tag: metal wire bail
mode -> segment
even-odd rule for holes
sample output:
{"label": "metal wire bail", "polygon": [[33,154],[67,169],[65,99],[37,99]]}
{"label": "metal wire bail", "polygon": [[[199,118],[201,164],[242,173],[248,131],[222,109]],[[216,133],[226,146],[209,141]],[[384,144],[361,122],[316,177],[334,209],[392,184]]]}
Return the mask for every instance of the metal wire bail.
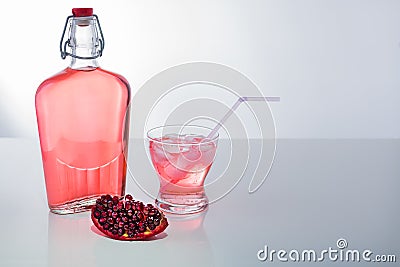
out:
{"label": "metal wire bail", "polygon": [[100,22],[97,15],[93,14],[94,19],[95,17],[95,28],[100,34],[100,38],[98,38],[99,43],[100,44],[95,46],[98,47],[99,45],[99,48],[94,56],[87,57],[83,57],[75,55],[69,52],[67,52],[67,46],[71,48],[71,42],[70,37],[64,42],[66,30],[69,24],[70,26],[69,30],[71,30],[71,24],[73,24],[69,21],[71,20],[75,17],[71,15],[67,17],[63,31],[60,42],[60,47],[59,47],[61,55],[61,58],[64,59],[68,56],[70,56],[74,58],[83,59],[94,59],[102,56],[105,44],[104,37],[101,27]]}

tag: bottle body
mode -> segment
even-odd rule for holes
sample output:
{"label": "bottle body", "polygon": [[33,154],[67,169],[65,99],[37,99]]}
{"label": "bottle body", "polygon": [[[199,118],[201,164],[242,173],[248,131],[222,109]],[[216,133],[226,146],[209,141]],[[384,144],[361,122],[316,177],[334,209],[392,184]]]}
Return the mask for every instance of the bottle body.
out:
{"label": "bottle body", "polygon": [[56,213],[73,213],[89,209],[99,195],[106,194],[118,195],[122,196],[125,192],[126,168],[126,161],[124,152],[128,143],[130,91],[128,82],[121,76],[104,70],[98,67],[92,68],[74,69],[70,67],[43,82],[37,90],[35,101],[48,202],[50,210]]}

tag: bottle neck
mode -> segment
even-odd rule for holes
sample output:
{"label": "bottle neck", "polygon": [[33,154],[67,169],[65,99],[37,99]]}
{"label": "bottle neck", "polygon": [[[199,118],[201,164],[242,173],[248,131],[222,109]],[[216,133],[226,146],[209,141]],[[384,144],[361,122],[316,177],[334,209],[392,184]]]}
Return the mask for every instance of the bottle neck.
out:
{"label": "bottle neck", "polygon": [[97,59],[85,59],[71,58],[71,61],[69,66],[71,69],[84,70],[90,70],[95,69],[100,66],[99,65]]}
{"label": "bottle neck", "polygon": [[71,23],[70,42],[72,55],[70,64],[70,68],[74,69],[85,70],[89,70],[97,68],[99,65],[97,60],[98,54],[99,40],[93,16],[87,17],[81,17],[73,18]]}

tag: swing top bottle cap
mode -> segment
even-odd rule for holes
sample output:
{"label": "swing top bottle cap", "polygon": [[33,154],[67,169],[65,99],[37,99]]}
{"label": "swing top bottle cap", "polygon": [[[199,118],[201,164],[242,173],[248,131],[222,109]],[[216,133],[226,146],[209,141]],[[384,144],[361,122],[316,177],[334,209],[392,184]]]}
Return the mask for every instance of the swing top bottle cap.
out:
{"label": "swing top bottle cap", "polygon": [[76,17],[83,17],[92,16],[93,14],[93,8],[73,8],[72,11],[73,16]]}

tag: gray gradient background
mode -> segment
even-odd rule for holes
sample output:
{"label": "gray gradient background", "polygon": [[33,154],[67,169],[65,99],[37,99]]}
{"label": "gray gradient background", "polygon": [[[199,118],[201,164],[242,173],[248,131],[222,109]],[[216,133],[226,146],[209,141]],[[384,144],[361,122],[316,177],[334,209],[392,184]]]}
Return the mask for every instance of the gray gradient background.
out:
{"label": "gray gradient background", "polygon": [[[326,1],[308,0],[296,1],[292,0],[270,1],[266,0],[240,1],[98,1],[9,1],[2,4],[3,13],[0,17],[1,32],[0,97],[0,136],[10,136],[37,137],[34,103],[35,90],[44,79],[64,68],[69,61],[62,61],[58,52],[58,44],[65,18],[73,6],[93,6],[100,17],[106,37],[106,46],[101,65],[125,76],[131,82],[133,94],[152,76],[169,67],[186,62],[207,61],[225,64],[245,74],[267,95],[280,95],[283,101],[272,108],[277,122],[277,138],[400,138],[400,125],[397,120],[399,112],[400,84],[400,1],[378,0],[330,0]],[[224,102],[224,97],[216,91],[215,98]],[[161,109],[171,110],[167,102]],[[227,105],[232,104],[232,100],[227,98]]]}

